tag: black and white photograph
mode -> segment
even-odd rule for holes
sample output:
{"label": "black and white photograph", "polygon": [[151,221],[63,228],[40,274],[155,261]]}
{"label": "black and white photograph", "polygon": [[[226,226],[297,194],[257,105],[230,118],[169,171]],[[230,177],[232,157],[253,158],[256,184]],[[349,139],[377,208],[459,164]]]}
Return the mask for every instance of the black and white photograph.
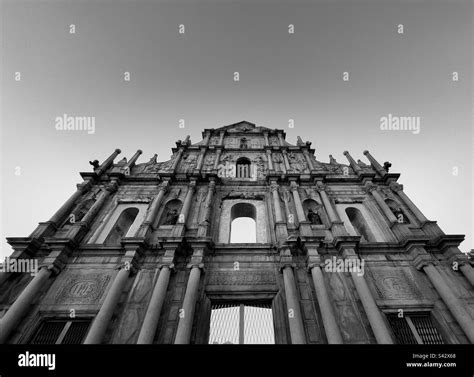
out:
{"label": "black and white photograph", "polygon": [[473,0],[0,0],[0,167],[0,376],[474,376],[474,191]]}

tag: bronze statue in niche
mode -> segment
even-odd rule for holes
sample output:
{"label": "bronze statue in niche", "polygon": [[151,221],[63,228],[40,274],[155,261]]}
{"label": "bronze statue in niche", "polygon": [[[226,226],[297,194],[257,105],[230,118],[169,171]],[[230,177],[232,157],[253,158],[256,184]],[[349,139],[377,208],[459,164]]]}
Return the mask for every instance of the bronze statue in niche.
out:
{"label": "bronze statue in niche", "polygon": [[313,211],[310,207],[308,210],[307,217],[311,224],[320,225],[322,225],[322,222],[320,217],[318,213]]}

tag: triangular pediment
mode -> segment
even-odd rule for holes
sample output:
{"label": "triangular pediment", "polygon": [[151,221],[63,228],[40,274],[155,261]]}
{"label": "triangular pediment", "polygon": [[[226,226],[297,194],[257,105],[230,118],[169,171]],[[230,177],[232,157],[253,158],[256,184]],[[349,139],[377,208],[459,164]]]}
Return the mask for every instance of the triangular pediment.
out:
{"label": "triangular pediment", "polygon": [[265,127],[257,126],[253,123],[244,120],[239,122],[225,126],[220,127],[214,130],[215,131],[225,131],[228,133],[240,133],[244,132],[254,133],[266,131],[273,131],[270,129]]}

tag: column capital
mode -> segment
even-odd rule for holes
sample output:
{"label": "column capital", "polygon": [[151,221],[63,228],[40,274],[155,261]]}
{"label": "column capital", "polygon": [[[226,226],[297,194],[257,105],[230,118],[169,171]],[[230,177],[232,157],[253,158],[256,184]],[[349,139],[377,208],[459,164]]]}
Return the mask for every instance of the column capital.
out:
{"label": "column capital", "polygon": [[364,188],[367,193],[371,193],[378,190],[378,186],[372,182],[369,181],[364,184]]}
{"label": "column capital", "polygon": [[431,265],[436,265],[440,263],[436,261],[432,259],[432,258],[429,254],[425,253],[422,253],[416,252],[412,260],[413,265],[417,270],[421,270],[425,267]]}
{"label": "column capital", "polygon": [[279,185],[276,181],[272,181],[270,187],[273,193],[274,192],[276,191],[278,194]]}
{"label": "column capital", "polygon": [[319,192],[325,191],[327,189],[327,185],[320,181],[317,181],[315,184],[314,189]]}
{"label": "column capital", "polygon": [[114,193],[118,188],[118,182],[115,180],[113,180],[105,186],[105,190],[109,192],[110,193]]}
{"label": "column capital", "polygon": [[83,182],[76,185],[77,189],[79,190],[83,193],[88,190],[92,187],[92,182],[89,180],[87,180]]}
{"label": "column capital", "polygon": [[299,186],[295,180],[292,180],[290,183],[290,189],[292,192],[298,189]]}
{"label": "column capital", "polygon": [[167,268],[171,271],[175,271],[175,267],[174,263],[162,263],[157,265],[157,269],[160,270],[166,267]]}
{"label": "column capital", "polygon": [[403,190],[403,185],[396,182],[391,182],[389,186],[390,189],[395,192],[398,193],[398,192]]}
{"label": "column capital", "polygon": [[205,272],[204,263],[190,263],[186,265],[186,268],[190,269],[197,268],[201,270],[203,272]]}

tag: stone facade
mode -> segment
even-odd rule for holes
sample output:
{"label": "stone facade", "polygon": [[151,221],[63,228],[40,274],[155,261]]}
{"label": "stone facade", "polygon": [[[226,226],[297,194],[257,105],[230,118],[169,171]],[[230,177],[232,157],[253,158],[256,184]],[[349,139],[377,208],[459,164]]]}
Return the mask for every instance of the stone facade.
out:
{"label": "stone facade", "polygon": [[[259,127],[245,121],[220,128],[203,130],[203,141],[193,144],[188,137],[177,142],[170,160],[158,163],[156,154],[146,163],[137,163],[141,150],[131,158],[114,163],[119,149],[101,164],[95,163],[93,172],[80,173],[84,180],[71,197],[48,221],[40,224],[29,237],[7,239],[13,250],[12,259],[37,259],[41,270],[34,276],[18,273],[0,273],[0,341],[4,343],[30,343],[44,321],[85,321],[88,325],[80,343],[208,343],[210,314],[214,302],[266,302],[271,304],[276,343],[342,343],[355,344],[404,342],[399,332],[405,327],[414,334],[409,337],[427,343],[431,336],[447,343],[474,343],[474,276],[471,257],[458,251],[463,235],[445,235],[434,221],[429,221],[403,192],[403,186],[398,183],[399,174],[389,172],[389,164],[381,165],[365,150],[366,162],[356,161],[345,151],[348,164],[340,164],[331,155],[328,163],[318,162],[309,143],[298,138],[296,145],[286,142],[285,131]],[[253,217],[256,223],[256,243],[230,243],[231,221],[240,216]],[[420,315],[428,322],[415,322]]]}

